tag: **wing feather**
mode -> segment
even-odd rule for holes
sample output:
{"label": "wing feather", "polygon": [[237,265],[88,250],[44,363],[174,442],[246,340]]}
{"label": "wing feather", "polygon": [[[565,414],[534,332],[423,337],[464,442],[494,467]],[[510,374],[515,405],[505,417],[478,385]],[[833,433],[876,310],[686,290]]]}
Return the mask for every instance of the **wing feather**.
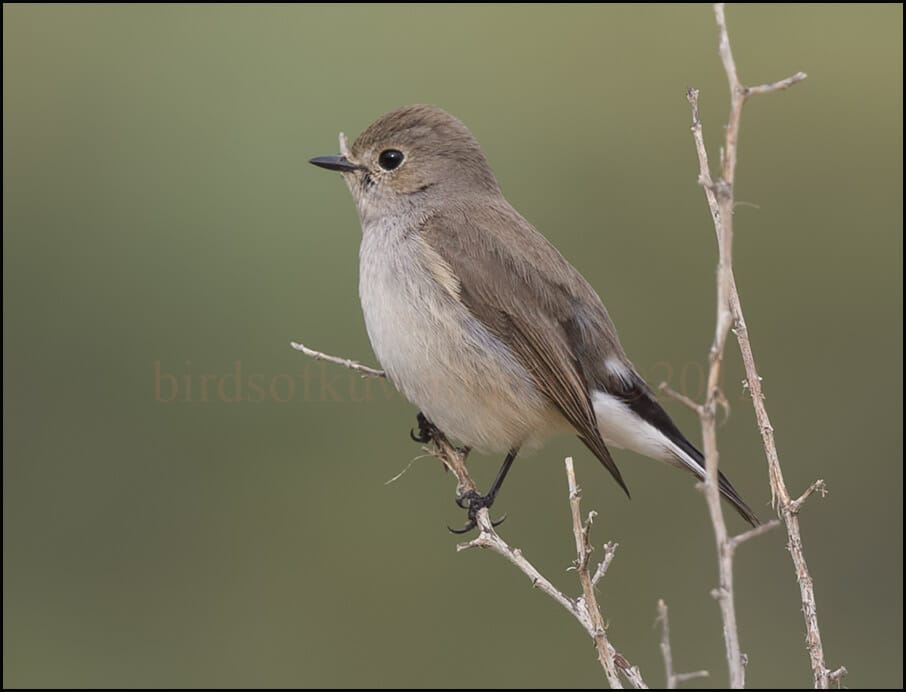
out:
{"label": "wing feather", "polygon": [[[420,229],[424,239],[451,269],[458,282],[460,298],[474,316],[507,345],[532,375],[538,388],[576,430],[579,437],[598,458],[628,495],[628,489],[600,433],[589,390],[589,381],[582,363],[574,350],[570,332],[576,305],[581,294],[591,295],[599,307],[598,322],[611,322],[598,297],[577,271],[565,260],[553,246],[509,206],[492,200],[471,210],[459,209],[452,213],[433,215]],[[617,351],[613,354],[623,356],[617,341]],[[616,337],[609,323],[613,342]]]}

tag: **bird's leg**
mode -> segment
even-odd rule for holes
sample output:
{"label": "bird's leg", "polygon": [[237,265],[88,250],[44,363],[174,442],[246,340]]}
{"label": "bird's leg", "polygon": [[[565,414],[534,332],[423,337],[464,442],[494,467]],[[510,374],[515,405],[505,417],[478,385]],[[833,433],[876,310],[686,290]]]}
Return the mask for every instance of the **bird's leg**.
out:
{"label": "bird's leg", "polygon": [[[511,449],[506,456],[494,482],[486,495],[481,495],[476,490],[471,490],[457,497],[456,502],[458,506],[468,510],[468,523],[461,529],[449,529],[452,533],[463,534],[477,527],[476,517],[479,510],[492,506],[496,497],[515,458],[518,453],[518,449]],[[410,436],[414,441],[424,444],[433,442],[437,445],[443,442],[450,444],[443,433],[420,411],[417,415],[418,433],[410,429]],[[470,447],[455,448],[464,457],[470,452]],[[492,522],[492,526],[496,527],[504,522],[506,515],[500,519]]]}
{"label": "bird's leg", "polygon": [[[470,491],[457,498],[456,502],[458,506],[468,510],[468,521],[462,529],[449,529],[452,533],[461,534],[470,531],[478,526],[475,518],[479,509],[491,507],[518,452],[518,449],[512,449],[506,456],[494,482],[486,495],[481,495],[475,491]],[[506,519],[505,515],[501,519],[491,522],[494,527],[499,526]]]}

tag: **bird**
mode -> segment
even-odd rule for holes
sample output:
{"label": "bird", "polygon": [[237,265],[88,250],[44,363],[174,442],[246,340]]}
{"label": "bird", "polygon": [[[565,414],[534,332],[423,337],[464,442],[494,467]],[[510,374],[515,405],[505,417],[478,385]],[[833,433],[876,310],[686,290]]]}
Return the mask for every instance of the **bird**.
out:
{"label": "bird", "polygon": [[[555,434],[574,433],[610,473],[628,497],[629,491],[609,448],[624,448],[706,478],[704,456],[678,428],[627,356],[603,301],[579,271],[506,200],[480,143],[460,120],[435,105],[407,105],[377,118],[350,146],[340,133],[340,154],[309,159],[314,166],[340,172],[355,202],[362,230],[359,258],[359,292],[367,333],[375,354],[390,381],[419,411],[419,441],[441,433],[470,449],[507,454],[495,481],[485,496],[474,491],[457,502],[469,512],[464,532],[475,528],[476,511],[493,504],[519,450],[536,449]],[[717,474],[720,493],[752,527],[760,522],[723,473]]]}

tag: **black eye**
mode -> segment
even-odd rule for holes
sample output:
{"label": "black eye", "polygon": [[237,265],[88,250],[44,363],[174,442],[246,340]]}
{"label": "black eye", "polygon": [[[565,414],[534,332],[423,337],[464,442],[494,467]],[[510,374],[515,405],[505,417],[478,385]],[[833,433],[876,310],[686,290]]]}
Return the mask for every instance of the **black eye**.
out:
{"label": "black eye", "polygon": [[379,164],[383,169],[388,171],[393,170],[400,166],[404,159],[404,155],[401,151],[393,149],[383,150],[379,156]]}

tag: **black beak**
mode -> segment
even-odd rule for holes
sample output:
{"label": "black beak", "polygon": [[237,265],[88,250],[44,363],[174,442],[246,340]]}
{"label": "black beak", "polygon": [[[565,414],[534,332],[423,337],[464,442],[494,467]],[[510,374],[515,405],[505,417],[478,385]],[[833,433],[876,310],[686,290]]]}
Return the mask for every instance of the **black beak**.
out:
{"label": "black beak", "polygon": [[361,167],[350,162],[345,156],[339,155],[325,156],[315,157],[309,160],[310,163],[316,166],[331,170],[336,170],[342,172],[348,172],[356,170]]}

